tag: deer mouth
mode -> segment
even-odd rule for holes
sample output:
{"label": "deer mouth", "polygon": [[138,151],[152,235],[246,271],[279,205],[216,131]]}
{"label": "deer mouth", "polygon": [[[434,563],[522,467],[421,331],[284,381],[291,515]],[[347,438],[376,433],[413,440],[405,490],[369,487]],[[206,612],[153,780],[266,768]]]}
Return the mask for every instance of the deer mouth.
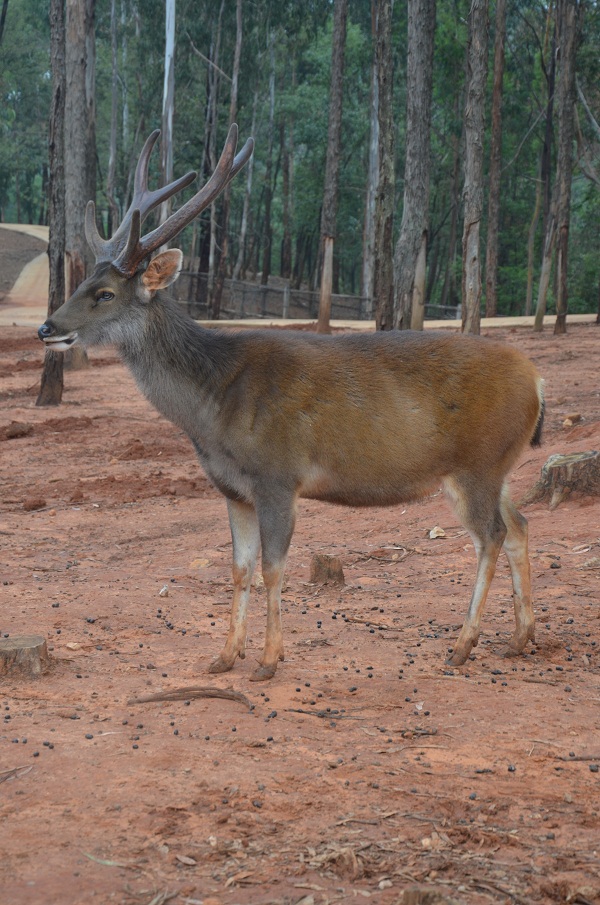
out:
{"label": "deer mouth", "polygon": [[45,346],[53,351],[66,351],[77,341],[78,335],[75,331],[61,336],[44,337],[43,339]]}

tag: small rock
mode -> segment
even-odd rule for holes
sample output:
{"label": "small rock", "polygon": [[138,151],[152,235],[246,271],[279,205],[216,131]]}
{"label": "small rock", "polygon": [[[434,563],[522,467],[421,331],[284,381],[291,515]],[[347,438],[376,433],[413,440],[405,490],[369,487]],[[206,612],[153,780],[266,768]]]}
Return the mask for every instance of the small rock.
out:
{"label": "small rock", "polygon": [[431,539],[441,538],[445,538],[446,534],[444,530],[439,526],[435,526],[429,531],[427,536]]}
{"label": "small rock", "polygon": [[167,585],[164,585],[159,592],[159,597],[164,598],[169,596],[169,589]]}
{"label": "small rock", "polygon": [[24,501],[23,505],[23,509],[27,512],[35,511],[42,509],[46,507],[46,500],[40,497],[29,497]]}

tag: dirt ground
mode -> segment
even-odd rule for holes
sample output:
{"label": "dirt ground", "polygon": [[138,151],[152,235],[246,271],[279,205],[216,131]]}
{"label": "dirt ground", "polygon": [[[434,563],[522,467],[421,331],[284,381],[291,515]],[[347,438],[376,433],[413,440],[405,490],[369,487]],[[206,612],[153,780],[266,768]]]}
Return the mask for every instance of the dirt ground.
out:
{"label": "dirt ground", "polygon": [[[209,676],[206,669],[225,639],[231,595],[231,545],[224,501],[204,478],[187,440],[150,408],[111,352],[92,353],[91,369],[67,374],[64,404],[55,410],[34,407],[43,349],[30,330],[7,326],[0,337],[0,453],[2,481],[0,521],[1,636],[38,633],[46,637],[55,666],[41,680],[0,679],[0,899],[4,905],[107,903],[238,905],[317,905],[363,901],[393,905],[414,885],[464,903],[600,903],[600,511],[597,500],[571,499],[551,513],[545,504],[528,505],[537,630],[536,642],[517,660],[502,658],[512,627],[511,579],[503,556],[490,594],[481,642],[465,667],[450,669],[444,662],[466,612],[475,560],[472,544],[438,495],[408,508],[355,510],[302,501],[288,565],[284,604],[285,661],[269,683],[248,682],[263,643],[265,602],[260,578],[253,593],[248,657],[225,676]],[[533,484],[549,454],[600,449],[600,331],[595,326],[577,326],[563,338],[497,329],[494,333],[529,354],[546,378],[547,414],[543,448],[527,451],[512,480],[516,500]],[[166,702],[130,703],[135,697],[198,685],[241,691],[252,703],[192,697]],[[342,559],[346,583],[342,588],[309,584],[310,563],[314,553],[334,554]],[[583,420],[568,429],[561,423],[575,411]],[[436,525],[446,536],[429,539]]]}

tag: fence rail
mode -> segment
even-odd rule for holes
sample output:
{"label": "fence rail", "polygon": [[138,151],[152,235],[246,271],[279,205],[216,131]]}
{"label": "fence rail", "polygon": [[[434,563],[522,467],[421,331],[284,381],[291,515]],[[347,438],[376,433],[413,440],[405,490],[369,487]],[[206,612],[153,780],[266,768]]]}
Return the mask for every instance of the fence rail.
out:
{"label": "fence rail", "polygon": [[[221,303],[221,318],[226,319],[262,318],[317,319],[320,294],[307,290],[297,290],[290,288],[289,284],[263,286],[253,282],[225,279]],[[174,298],[186,306],[189,314],[196,319],[206,319],[210,317],[209,305],[208,274],[183,271],[174,286]],[[332,295],[331,318],[343,320],[366,320],[369,316],[368,298],[349,295]],[[458,317],[457,308],[445,308],[433,305],[426,305],[426,317],[441,319]]]}

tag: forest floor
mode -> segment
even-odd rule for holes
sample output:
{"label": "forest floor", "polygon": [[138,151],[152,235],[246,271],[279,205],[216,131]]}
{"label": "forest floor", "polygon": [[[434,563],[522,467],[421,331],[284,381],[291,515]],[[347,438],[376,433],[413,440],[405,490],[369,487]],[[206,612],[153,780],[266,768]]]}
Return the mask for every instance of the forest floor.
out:
{"label": "forest floor", "polygon": [[[257,577],[250,614],[248,657],[225,676],[207,676],[207,667],[224,643],[231,597],[231,544],[224,501],[203,476],[187,439],[151,409],[111,352],[92,352],[89,370],[67,373],[64,402],[57,410],[34,407],[44,350],[30,328],[7,326],[0,337],[0,457],[3,465],[0,516],[0,635],[41,634],[47,639],[54,666],[39,681],[0,677],[0,895],[3,905],[76,905],[93,902],[150,905],[316,905],[370,901],[375,905],[426,901],[424,896],[402,900],[403,891],[415,886],[461,903],[600,903],[600,510],[597,500],[571,498],[551,513],[544,503],[522,508],[529,521],[537,629],[536,640],[519,659],[502,658],[512,627],[511,583],[503,556],[489,598],[480,643],[464,668],[444,664],[466,611],[476,563],[472,543],[439,495],[406,508],[355,510],[302,501],[289,559],[283,607],[286,660],[267,684],[248,681],[264,639],[264,588]],[[492,332],[532,357],[546,379],[547,414],[543,449],[527,450],[512,479],[517,501],[533,484],[549,454],[600,449],[600,332],[595,326],[576,325],[563,337],[500,328]],[[192,697],[166,702],[131,703],[144,695],[201,685],[242,692],[252,703]],[[308,582],[314,553],[338,555],[345,571],[344,587],[318,586]],[[572,412],[582,417],[573,427],[562,426]],[[428,537],[436,525],[446,536]]]}

